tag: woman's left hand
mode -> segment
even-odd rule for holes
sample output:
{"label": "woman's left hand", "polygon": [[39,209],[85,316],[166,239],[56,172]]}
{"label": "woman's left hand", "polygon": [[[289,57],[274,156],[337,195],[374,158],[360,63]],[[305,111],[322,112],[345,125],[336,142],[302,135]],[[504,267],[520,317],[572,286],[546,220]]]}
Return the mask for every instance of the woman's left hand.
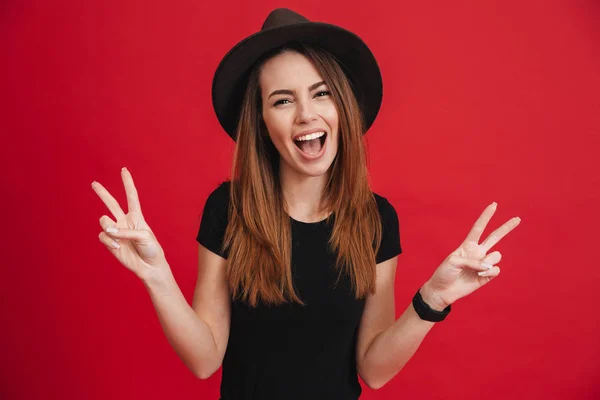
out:
{"label": "woman's left hand", "polygon": [[[443,261],[428,282],[426,282],[421,291],[424,300],[434,309],[440,311],[457,300],[468,295],[488,283],[500,273],[500,269],[496,264],[501,260],[501,254],[497,251],[487,254],[489,250],[511,231],[518,226],[521,220],[517,217],[511,219],[493,232],[480,244],[478,243],[483,232],[494,213],[497,207],[497,203],[492,203],[486,208],[478,219],[462,244]],[[485,275],[481,276],[477,273],[485,271]]]}

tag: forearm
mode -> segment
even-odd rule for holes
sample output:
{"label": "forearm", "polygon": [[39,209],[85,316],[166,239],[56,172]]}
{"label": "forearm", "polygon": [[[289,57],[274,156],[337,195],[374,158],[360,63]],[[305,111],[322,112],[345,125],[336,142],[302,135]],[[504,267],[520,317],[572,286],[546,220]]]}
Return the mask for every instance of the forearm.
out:
{"label": "forearm", "polygon": [[148,290],[164,333],[178,356],[189,369],[199,378],[205,378],[211,375],[218,366],[218,353],[215,341],[209,325],[198,317],[183,295],[175,280],[170,268],[165,268],[161,273],[143,282]]}
{"label": "forearm", "polygon": [[[377,389],[383,386],[397,374],[406,364],[415,353],[423,340],[435,323],[421,319],[415,310],[411,302],[401,316],[388,328],[376,336],[367,350],[362,362],[361,375],[371,388]],[[421,289],[421,294],[425,302],[430,305],[433,309],[441,311],[444,307],[437,304],[426,284]]]}

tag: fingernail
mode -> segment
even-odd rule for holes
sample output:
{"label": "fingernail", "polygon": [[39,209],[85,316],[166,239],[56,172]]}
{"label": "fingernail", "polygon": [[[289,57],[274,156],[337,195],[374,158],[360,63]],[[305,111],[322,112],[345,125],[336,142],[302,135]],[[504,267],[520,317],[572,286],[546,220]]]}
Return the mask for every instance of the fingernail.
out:
{"label": "fingernail", "polygon": [[490,269],[493,267],[493,266],[487,263],[482,262],[481,265],[482,266],[485,268]]}
{"label": "fingernail", "polygon": [[498,203],[494,202],[491,204],[495,207],[498,205],[496,204]]}
{"label": "fingernail", "polygon": [[117,249],[120,248],[120,245],[114,241],[112,241],[111,245],[115,248]]}
{"label": "fingernail", "polygon": [[482,272],[478,272],[479,277],[480,276],[484,276],[488,275],[488,271],[480,271]]}
{"label": "fingernail", "polygon": [[110,228],[106,228],[106,232],[109,233],[117,233],[118,231],[118,229],[117,228],[109,227]]}
{"label": "fingernail", "polygon": [[125,167],[123,167],[122,170],[123,171],[127,170],[127,168]]}

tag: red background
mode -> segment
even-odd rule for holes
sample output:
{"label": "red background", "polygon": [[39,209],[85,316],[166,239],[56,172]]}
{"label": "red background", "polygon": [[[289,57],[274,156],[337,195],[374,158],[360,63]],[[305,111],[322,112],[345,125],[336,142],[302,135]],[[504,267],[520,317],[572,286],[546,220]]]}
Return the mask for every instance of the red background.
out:
{"label": "red background", "polygon": [[89,185],[97,179],[126,207],[120,169],[126,165],[134,176],[145,216],[157,235],[182,291],[191,303],[197,271],[196,235],[205,198],[228,174],[234,144],[218,125],[211,105],[210,84],[217,64],[229,48],[258,29],[273,7],[291,7],[311,19],[338,24],[360,34],[379,60],[384,80],[384,99],[380,114],[368,135],[373,189],[388,198],[398,211],[404,253],[399,259],[396,287],[397,315],[404,311],[415,291],[462,240],[486,205],[497,200],[499,207],[483,237],[513,216],[521,216],[522,224],[494,248],[502,252],[501,275],[488,285],[456,303],[449,318],[433,327],[416,354],[394,379],[377,392],[364,387],[363,399],[600,399],[599,270],[598,264],[600,89],[600,4],[596,1],[377,2],[349,5],[346,1],[160,2],[121,0],[117,1],[3,1],[0,10],[0,119],[2,123],[2,271],[0,349],[0,397],[4,399],[116,399],[139,398],[217,399],[221,371],[204,381],[196,379],[177,357],[164,336],[145,287],[98,242],[99,218],[108,211]]}

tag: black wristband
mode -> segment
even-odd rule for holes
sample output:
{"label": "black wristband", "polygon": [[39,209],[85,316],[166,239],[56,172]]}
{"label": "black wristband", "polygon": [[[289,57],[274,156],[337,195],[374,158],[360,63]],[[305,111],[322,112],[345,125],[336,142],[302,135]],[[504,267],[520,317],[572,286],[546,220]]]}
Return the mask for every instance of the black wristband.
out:
{"label": "black wristband", "polygon": [[439,322],[445,319],[445,318],[449,313],[451,309],[451,305],[449,305],[442,311],[438,311],[433,309],[426,303],[424,301],[420,293],[420,288],[413,298],[412,301],[413,306],[420,318],[427,321],[435,322]]}

